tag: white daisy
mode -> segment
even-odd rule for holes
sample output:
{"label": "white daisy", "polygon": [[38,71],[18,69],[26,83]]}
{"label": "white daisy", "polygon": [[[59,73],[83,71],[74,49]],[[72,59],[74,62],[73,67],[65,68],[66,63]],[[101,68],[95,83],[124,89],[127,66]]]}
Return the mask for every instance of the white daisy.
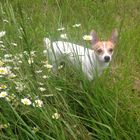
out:
{"label": "white daisy", "polygon": [[6,124],[0,124],[0,130],[4,129],[9,127],[11,125],[8,123]]}
{"label": "white daisy", "polygon": [[63,39],[68,39],[66,32],[65,34],[62,34],[59,36]]}
{"label": "white daisy", "polygon": [[2,91],[0,94],[0,98],[3,98],[7,96],[8,95],[6,91]]}
{"label": "white daisy", "polygon": [[43,54],[46,55],[47,54],[47,50],[43,50]]}
{"label": "white daisy", "polygon": [[12,57],[12,54],[5,54],[4,56],[5,58],[9,58]]}
{"label": "white daisy", "polygon": [[0,75],[7,75],[11,73],[10,69],[7,67],[0,67]]}
{"label": "white daisy", "polygon": [[2,84],[0,85],[0,89],[6,89],[8,87],[6,85]]}
{"label": "white daisy", "polygon": [[40,82],[36,82],[41,86],[45,85],[43,84],[45,83]]}
{"label": "white daisy", "polygon": [[41,92],[46,91],[46,88],[40,87],[38,88]]}
{"label": "white daisy", "polygon": [[39,131],[39,128],[37,127],[33,127],[33,130],[32,131],[34,134]]}
{"label": "white daisy", "polygon": [[1,51],[2,50],[4,50],[5,46],[2,44],[0,44]]}
{"label": "white daisy", "polygon": [[24,83],[20,82],[15,82],[16,86],[15,89],[19,92],[23,91],[26,87]]}
{"label": "white daisy", "polygon": [[38,99],[36,101],[35,99],[35,103],[34,106],[37,107],[42,107],[43,105],[43,101]]}
{"label": "white daisy", "polygon": [[20,68],[16,66],[12,68],[15,70],[19,70]]}
{"label": "white daisy", "polygon": [[4,65],[4,62],[0,60],[0,67]]}
{"label": "white daisy", "polygon": [[46,75],[42,75],[44,76],[41,78],[46,79],[48,79],[50,77]]}
{"label": "white daisy", "polygon": [[58,31],[62,31],[66,29],[63,27],[57,29]]}
{"label": "white daisy", "polygon": [[71,27],[77,28],[75,27],[80,27],[82,25],[80,24],[75,24]]}
{"label": "white daisy", "polygon": [[[19,64],[23,63],[20,59],[18,62],[19,63],[21,63]],[[30,61],[29,62],[30,64]]]}
{"label": "white daisy", "polygon": [[30,58],[29,57],[28,62],[30,65],[34,62],[33,59],[34,58]]}
{"label": "white daisy", "polygon": [[16,47],[18,45],[16,43],[12,43],[10,44]]}
{"label": "white daisy", "polygon": [[35,56],[36,54],[35,55],[36,51],[32,51],[30,52],[31,56]]}
{"label": "white daisy", "polygon": [[0,34],[0,38],[4,36],[5,36],[6,32],[7,31],[1,31]]}
{"label": "white daisy", "polygon": [[37,70],[35,71],[37,74],[42,73],[42,70]]}
{"label": "white daisy", "polygon": [[23,98],[25,99],[21,99],[21,103],[23,103],[25,105],[31,105],[33,103],[27,98]]}
{"label": "white daisy", "polygon": [[84,35],[83,38],[84,40],[88,41],[92,40],[92,36],[90,35]]}
{"label": "white daisy", "polygon": [[5,19],[3,19],[3,22],[9,23],[9,21]]}
{"label": "white daisy", "polygon": [[11,73],[7,76],[10,78],[14,78],[18,76],[13,73]]}
{"label": "white daisy", "polygon": [[53,66],[49,64],[45,64],[44,67],[47,67],[45,68],[49,69],[53,68]]}
{"label": "white daisy", "polygon": [[21,39],[22,39],[22,36],[17,36]]}
{"label": "white daisy", "polygon": [[55,112],[52,116],[53,119],[59,119],[60,118],[60,114],[56,112],[56,114]]}
{"label": "white daisy", "polygon": [[57,67],[59,68],[57,69],[61,69],[65,66],[61,65]]}
{"label": "white daisy", "polygon": [[7,63],[14,62],[14,60],[10,58],[6,58],[2,59],[3,61],[3,62]]}

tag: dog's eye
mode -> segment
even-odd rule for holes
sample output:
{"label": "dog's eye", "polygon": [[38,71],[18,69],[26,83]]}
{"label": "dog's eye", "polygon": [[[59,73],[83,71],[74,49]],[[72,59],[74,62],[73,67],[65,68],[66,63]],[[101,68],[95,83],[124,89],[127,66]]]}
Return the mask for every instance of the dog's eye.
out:
{"label": "dog's eye", "polygon": [[110,47],[109,52],[112,53],[113,51],[112,47],[111,49]]}
{"label": "dog's eye", "polygon": [[97,51],[100,55],[103,51],[102,49],[98,49]]}

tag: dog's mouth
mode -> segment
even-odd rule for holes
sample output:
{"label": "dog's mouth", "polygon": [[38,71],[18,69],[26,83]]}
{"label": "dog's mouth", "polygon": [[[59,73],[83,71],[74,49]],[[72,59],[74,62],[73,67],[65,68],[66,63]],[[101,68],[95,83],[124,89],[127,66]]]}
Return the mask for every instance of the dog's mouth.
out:
{"label": "dog's mouth", "polygon": [[109,63],[111,61],[109,60],[104,60],[105,63]]}

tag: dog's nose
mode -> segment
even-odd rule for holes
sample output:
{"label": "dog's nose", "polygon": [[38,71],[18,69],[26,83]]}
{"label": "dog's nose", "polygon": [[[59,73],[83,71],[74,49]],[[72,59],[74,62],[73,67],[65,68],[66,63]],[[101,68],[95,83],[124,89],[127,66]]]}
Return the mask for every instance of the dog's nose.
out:
{"label": "dog's nose", "polygon": [[109,62],[110,60],[110,56],[105,56],[104,58],[105,62]]}

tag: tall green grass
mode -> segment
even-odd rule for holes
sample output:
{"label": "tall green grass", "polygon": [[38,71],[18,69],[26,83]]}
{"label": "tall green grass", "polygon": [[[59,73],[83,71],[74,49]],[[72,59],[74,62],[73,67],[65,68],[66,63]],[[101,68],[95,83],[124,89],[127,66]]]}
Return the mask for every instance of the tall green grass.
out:
{"label": "tall green grass", "polygon": [[[83,1],[79,0],[75,1],[63,0],[44,0],[40,1],[16,0],[11,1],[7,0],[0,1],[0,31],[6,31],[6,35],[0,38],[1,43],[0,46],[0,59],[4,64],[0,63],[0,67],[12,66],[10,70],[17,76],[4,75],[0,77],[0,87],[5,84],[7,88],[0,89],[0,93],[5,90],[8,95],[0,100],[0,139],[5,140],[23,140],[28,139],[39,140],[89,140],[96,139],[104,140],[113,139],[120,140],[122,139],[127,140],[131,139],[138,140],[140,139],[140,88],[140,61],[139,57],[140,51],[139,43],[140,28],[139,19],[140,19],[139,0],[128,0],[124,1],[120,0],[87,0]],[[105,70],[101,77],[97,77],[93,82],[86,81],[80,70],[75,70],[70,64],[66,64],[65,68],[59,69],[57,73],[53,73],[51,69],[44,66],[48,58],[43,54],[43,38],[47,36],[54,40],[61,40],[60,33],[66,33],[70,42],[83,45],[90,48],[90,43],[83,41],[82,36],[89,33],[94,28],[98,33],[102,40],[107,40],[113,28],[117,28],[119,32],[119,37],[114,56],[109,68]],[[20,100],[26,98],[30,99],[32,105],[24,105]],[[43,101],[42,107],[38,107],[34,100],[39,100]],[[81,25],[78,29],[71,26],[79,22]],[[4,60],[4,54],[12,54],[12,56]],[[61,27],[65,27],[65,30],[61,31],[56,30]]]}

